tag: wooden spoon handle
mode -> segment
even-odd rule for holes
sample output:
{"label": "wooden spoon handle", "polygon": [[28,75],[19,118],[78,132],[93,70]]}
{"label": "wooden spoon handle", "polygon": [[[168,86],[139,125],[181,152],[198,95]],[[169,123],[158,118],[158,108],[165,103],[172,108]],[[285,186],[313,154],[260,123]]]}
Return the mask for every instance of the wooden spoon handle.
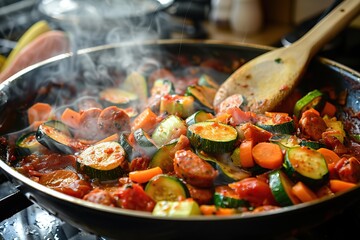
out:
{"label": "wooden spoon handle", "polygon": [[334,37],[342,30],[357,16],[360,11],[360,0],[345,0],[320,21],[309,31],[301,38],[293,44],[302,49],[308,49],[310,58],[314,56],[324,45]]}

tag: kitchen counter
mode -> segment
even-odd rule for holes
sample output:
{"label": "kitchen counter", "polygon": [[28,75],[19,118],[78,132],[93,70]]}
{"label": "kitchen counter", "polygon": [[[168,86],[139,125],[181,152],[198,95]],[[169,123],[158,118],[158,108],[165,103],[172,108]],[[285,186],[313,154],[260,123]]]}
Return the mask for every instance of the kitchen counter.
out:
{"label": "kitchen counter", "polygon": [[235,33],[229,28],[223,28],[217,27],[214,23],[206,22],[205,21],[204,26],[207,30],[209,35],[208,38],[211,39],[221,40],[228,41],[237,41],[247,43],[259,44],[264,45],[268,45],[272,46],[279,42],[282,37],[286,34],[290,32],[292,28],[290,26],[277,24],[270,24],[266,25],[258,32],[254,34],[245,34]]}

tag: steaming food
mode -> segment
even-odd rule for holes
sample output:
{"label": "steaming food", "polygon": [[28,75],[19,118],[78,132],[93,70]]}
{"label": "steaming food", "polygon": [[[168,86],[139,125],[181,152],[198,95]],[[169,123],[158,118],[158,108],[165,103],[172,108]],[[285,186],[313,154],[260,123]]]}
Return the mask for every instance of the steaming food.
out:
{"label": "steaming food", "polygon": [[8,150],[8,163],[24,175],[41,184],[57,191],[88,201],[113,207],[150,212],[155,215],[165,216],[255,214],[261,211],[268,211],[333,195],[356,186],[360,180],[360,167],[358,143],[359,136],[349,130],[348,125],[336,115],[337,107],[341,105],[340,98],[331,87],[316,89],[316,99],[312,93],[293,94],[293,99],[276,111],[257,114],[246,110],[246,100],[238,95],[231,96],[218,108],[212,107],[212,100],[220,81],[214,70],[230,73],[244,60],[233,59],[230,68],[212,58],[196,67],[189,67],[191,60],[179,57],[179,65],[187,70],[180,72],[143,66],[136,72],[115,75],[112,86],[103,86],[96,94],[86,89],[79,99],[69,98],[66,107],[44,102],[34,103],[27,111],[28,128],[2,136],[1,144]]}

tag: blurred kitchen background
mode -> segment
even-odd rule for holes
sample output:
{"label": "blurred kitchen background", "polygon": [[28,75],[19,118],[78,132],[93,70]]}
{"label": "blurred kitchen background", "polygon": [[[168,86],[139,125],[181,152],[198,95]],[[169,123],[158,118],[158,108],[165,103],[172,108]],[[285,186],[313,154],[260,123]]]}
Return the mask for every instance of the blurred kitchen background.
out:
{"label": "blurred kitchen background", "polygon": [[[37,21],[46,19],[53,29],[59,29],[68,32],[74,43],[74,48],[79,48],[102,44],[125,41],[135,39],[141,40],[154,39],[212,39],[226,42],[231,41],[250,43],[279,47],[291,43],[300,37],[330,10],[342,1],[336,0],[0,0],[0,58],[6,58],[24,32]],[[0,223],[0,239],[32,239],[28,236],[42,236],[43,232],[54,236],[45,239],[99,239],[82,232],[63,222],[35,205],[28,206],[30,202],[25,199],[20,199],[15,203],[7,202],[5,196],[13,191],[6,181],[0,177],[0,204],[13,204],[25,209],[20,212],[1,212],[8,217]],[[357,17],[341,34],[323,48],[319,55],[335,60],[360,72],[360,50],[360,17]],[[358,229],[360,221],[360,214],[352,214],[350,209],[338,218],[326,224],[307,234],[305,239],[343,239],[344,235],[341,229],[345,223],[350,228]]]}
{"label": "blurred kitchen background", "polygon": [[[34,23],[42,19],[47,19],[53,28],[72,32],[72,36],[77,39],[78,48],[94,45],[128,40],[135,36],[141,39],[158,39],[179,38],[211,39],[268,45],[277,47],[291,43],[301,36],[304,32],[341,1],[337,0],[200,0],[108,0],[104,1],[84,0],[0,0],[0,54],[6,56],[15,45],[20,36]],[[360,17],[357,17],[342,34],[324,48],[320,54],[359,70],[359,56],[354,56],[353,52],[359,52],[360,36]]]}

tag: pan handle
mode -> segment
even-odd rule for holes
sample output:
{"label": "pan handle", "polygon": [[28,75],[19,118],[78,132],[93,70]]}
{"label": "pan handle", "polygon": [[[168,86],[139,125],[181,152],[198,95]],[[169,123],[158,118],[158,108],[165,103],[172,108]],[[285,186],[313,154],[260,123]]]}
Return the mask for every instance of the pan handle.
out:
{"label": "pan handle", "polygon": [[10,193],[4,197],[0,196],[0,222],[1,222],[33,204],[26,196],[17,189],[17,187],[11,184],[11,187],[4,185],[8,185],[11,183],[8,181],[6,181],[6,177],[0,170],[0,187],[3,189],[7,188],[11,189]]}

